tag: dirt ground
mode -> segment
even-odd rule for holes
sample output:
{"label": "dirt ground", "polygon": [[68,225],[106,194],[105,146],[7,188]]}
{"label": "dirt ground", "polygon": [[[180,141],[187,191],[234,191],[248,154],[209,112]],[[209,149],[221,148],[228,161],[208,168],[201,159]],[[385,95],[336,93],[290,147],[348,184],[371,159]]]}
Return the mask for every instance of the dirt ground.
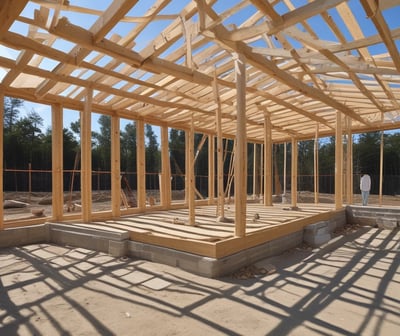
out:
{"label": "dirt ground", "polygon": [[[249,268],[243,270],[248,276],[237,274],[217,279],[210,279],[194,275],[173,267],[136,259],[114,258],[105,254],[80,248],[42,244],[0,250],[0,335],[227,335],[373,335],[386,336],[398,335],[400,328],[400,231],[382,230],[374,228],[353,226],[337,233],[336,237],[327,244],[317,249],[302,246],[275,257],[263,260]],[[262,271],[272,267],[276,270],[270,274]]]}

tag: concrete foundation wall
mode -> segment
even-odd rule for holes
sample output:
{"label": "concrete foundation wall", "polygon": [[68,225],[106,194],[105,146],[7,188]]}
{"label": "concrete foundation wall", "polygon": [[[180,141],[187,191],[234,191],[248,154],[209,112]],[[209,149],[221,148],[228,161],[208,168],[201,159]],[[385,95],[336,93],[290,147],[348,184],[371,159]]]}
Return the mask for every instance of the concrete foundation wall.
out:
{"label": "concrete foundation wall", "polygon": [[341,211],[337,211],[335,215],[330,218],[329,220],[317,222],[309,225],[304,228],[304,242],[314,247],[320,246],[328,242],[333,238],[335,230],[343,228],[347,221],[345,208]]}
{"label": "concrete foundation wall", "polygon": [[144,259],[177,267],[196,274],[207,277],[220,277],[229,274],[242,267],[256,262],[261,259],[281,253],[300,244],[303,240],[303,232],[299,231],[286,236],[271,241],[226,257],[218,259],[206,257],[157,246],[131,241],[128,242],[128,250],[127,252],[129,256]]}
{"label": "concrete foundation wall", "polygon": [[28,226],[24,227],[12,228],[0,231],[0,248],[4,248],[8,247],[19,246],[49,242],[49,229],[47,224],[42,224],[38,225]]}
{"label": "concrete foundation wall", "polygon": [[400,221],[400,209],[389,209],[366,207],[348,206],[342,211],[338,211],[328,220],[310,224],[305,229],[240,252],[220,259],[210,258],[166,248],[142,243],[129,240],[129,232],[121,230],[110,231],[63,223],[49,223],[0,231],[0,248],[25,245],[45,242],[85,248],[103,252],[116,257],[129,256],[169,265],[203,276],[216,278],[230,274],[244,266],[252,264],[264,258],[277,255],[300,244],[304,241],[314,246],[321,246],[333,238],[333,232],[337,229],[341,228],[347,223],[369,223],[375,226],[380,222],[387,223],[397,226]]}
{"label": "concrete foundation wall", "polygon": [[358,224],[369,225],[373,227],[377,227],[387,229],[393,229],[400,226],[400,209],[396,208],[364,206],[346,206],[346,212],[347,222],[350,224]]}

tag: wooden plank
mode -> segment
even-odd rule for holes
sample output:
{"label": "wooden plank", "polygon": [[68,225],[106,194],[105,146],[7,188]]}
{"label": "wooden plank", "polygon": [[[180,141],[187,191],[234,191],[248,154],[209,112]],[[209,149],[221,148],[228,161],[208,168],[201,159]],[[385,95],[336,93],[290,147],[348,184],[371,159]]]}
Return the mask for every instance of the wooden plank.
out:
{"label": "wooden plank", "polygon": [[257,145],[255,142],[253,145],[253,181],[252,190],[253,196],[252,194],[253,199],[256,199],[257,197],[256,191],[257,181],[256,183],[257,177]]}
{"label": "wooden plank", "polygon": [[161,176],[162,180],[161,200],[161,204],[169,209],[171,202],[171,175],[170,162],[169,151],[168,128],[165,124],[161,128],[161,152],[162,172]]}
{"label": "wooden plank", "polygon": [[90,222],[92,213],[92,160],[91,149],[92,145],[91,130],[91,116],[92,112],[91,107],[93,92],[91,89],[87,89],[87,93],[84,105],[84,110],[80,112],[81,148],[81,193],[82,215],[83,222]]}
{"label": "wooden plank", "polygon": [[291,201],[291,205],[293,209],[297,208],[297,191],[298,163],[298,141],[294,138],[292,138],[291,146],[292,144],[291,153],[291,195],[292,199]]}
{"label": "wooden plank", "polygon": [[217,78],[215,72],[214,74],[213,89],[214,99],[217,105],[216,110],[216,124],[217,144],[217,205],[217,210],[216,215],[222,217],[220,218],[225,218],[224,209],[224,204],[225,200],[223,168],[224,163],[223,156],[223,150],[222,127],[222,115]]}
{"label": "wooden plank", "polygon": [[235,235],[239,237],[244,237],[246,234],[246,213],[247,191],[247,146],[246,123],[246,59],[241,55],[237,53],[234,57],[236,78],[237,90],[236,94],[237,108],[236,133],[235,164],[234,174],[235,180],[234,190],[235,204]]}
{"label": "wooden plank", "polygon": [[353,204],[353,193],[354,195],[353,186],[353,136],[351,130],[351,125],[352,121],[350,118],[346,117],[346,130],[347,134],[346,155],[346,185],[347,195],[346,199],[348,204]]}
{"label": "wooden plank", "polygon": [[216,242],[215,258],[222,258],[252,247],[289,235],[289,234],[303,230],[305,226],[320,221],[327,220],[332,216],[334,216],[335,212],[330,212],[328,213],[324,213],[318,214],[309,218],[304,218],[296,220],[290,223],[267,228],[264,230],[247,235],[241,238],[235,237],[230,239]]}
{"label": "wooden plank", "polygon": [[63,219],[64,192],[63,183],[63,107],[59,104],[55,104],[51,106],[52,112],[52,159],[52,219],[57,221]]}
{"label": "wooden plank", "polygon": [[343,207],[343,157],[342,124],[342,115],[341,111],[337,111],[336,114],[337,118],[336,119],[336,124],[335,147],[335,204],[337,211]]}
{"label": "wooden plank", "polygon": [[384,132],[381,132],[380,147],[380,155],[379,174],[379,205],[382,206],[382,196],[383,178],[383,171],[384,153]]}
{"label": "wooden plank", "polygon": [[272,159],[273,161],[272,154],[272,143],[271,128],[272,130],[270,115],[265,109],[264,112],[264,134],[265,132],[264,139],[264,206],[272,206],[272,195],[273,191],[272,184]]}
{"label": "wooden plank", "polygon": [[[4,229],[4,191],[3,178],[4,174],[3,169],[4,160],[4,156],[3,154],[0,158],[0,231]],[[0,148],[3,153],[4,150],[4,106],[5,108],[4,93],[3,91],[0,87],[0,105],[1,103],[0,110]]]}
{"label": "wooden plank", "polygon": [[400,71],[400,55],[397,47],[391,35],[391,33],[386,21],[381,12],[375,1],[367,0],[361,0],[361,4],[362,4],[368,16],[374,23],[381,37],[387,48],[395,66],[398,71]]}
{"label": "wooden plank", "polygon": [[10,0],[2,0],[0,3],[0,23],[1,21],[0,30],[0,36],[10,28],[14,21],[19,15],[23,10],[28,2],[28,0],[20,0],[16,1]]}
{"label": "wooden plank", "polygon": [[319,126],[320,125],[316,124],[315,136],[314,141],[314,166],[313,164],[314,169],[313,173],[314,177],[314,203],[318,203],[319,201]]}
{"label": "wooden plank", "polygon": [[121,164],[120,159],[121,155],[120,142],[120,117],[113,115],[111,118],[111,182],[111,203],[112,213],[113,217],[120,217],[121,213],[121,191],[122,193],[121,184],[121,172],[120,168]]}
{"label": "wooden plank", "polygon": [[187,136],[185,139],[188,141],[185,141],[187,161],[186,159],[187,167],[185,173],[188,186],[187,190],[188,196],[187,195],[189,211],[188,222],[189,225],[195,225],[195,183],[194,160],[194,117],[193,113],[190,124],[190,128],[189,132],[186,132]]}
{"label": "wooden plank", "polygon": [[208,203],[209,205],[214,204],[215,194],[215,182],[214,184],[215,178],[215,137],[212,135],[208,135],[208,182],[209,180],[208,187]]}
{"label": "wooden plank", "polygon": [[137,162],[137,189],[138,207],[140,211],[144,211],[146,207],[146,189],[145,176],[146,172],[145,167],[145,143],[144,126],[144,122],[141,118],[136,121],[136,130]]}
{"label": "wooden plank", "polygon": [[203,256],[212,258],[216,258],[215,243],[209,242],[203,242],[187,239],[183,240],[179,238],[158,235],[156,236],[144,233],[131,232],[130,239],[136,241],[149,244],[170,248],[176,250],[195,254]]}

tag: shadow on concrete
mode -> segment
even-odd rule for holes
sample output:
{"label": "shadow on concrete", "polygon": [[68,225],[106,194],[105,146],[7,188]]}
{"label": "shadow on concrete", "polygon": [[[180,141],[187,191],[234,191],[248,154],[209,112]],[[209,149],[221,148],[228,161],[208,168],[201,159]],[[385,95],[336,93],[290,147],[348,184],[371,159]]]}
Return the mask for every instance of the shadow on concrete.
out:
{"label": "shadow on concrete", "polygon": [[272,263],[278,269],[275,273],[246,280],[240,280],[229,277],[210,279],[197,276],[169,266],[125,258],[114,258],[105,254],[85,249],[42,244],[0,250],[0,335],[9,335],[247,335],[391,335],[400,329],[400,267],[399,263],[400,233],[396,231],[362,228],[356,232],[337,237],[321,248],[312,250],[294,249],[281,255],[260,261],[257,265],[261,266]]}

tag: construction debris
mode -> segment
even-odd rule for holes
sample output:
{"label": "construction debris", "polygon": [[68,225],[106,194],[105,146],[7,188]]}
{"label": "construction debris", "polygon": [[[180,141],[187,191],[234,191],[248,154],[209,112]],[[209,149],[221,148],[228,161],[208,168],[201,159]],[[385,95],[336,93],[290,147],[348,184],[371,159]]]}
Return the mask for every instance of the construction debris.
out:
{"label": "construction debris", "polygon": [[24,202],[13,200],[4,200],[3,204],[3,208],[5,209],[14,208],[24,208],[28,206],[29,204]]}
{"label": "construction debris", "polygon": [[266,275],[268,275],[272,274],[276,272],[276,268],[273,264],[269,264],[264,267],[258,267],[254,265],[247,266],[243,267],[237,271],[232,274],[232,278],[243,280],[255,278]]}
{"label": "construction debris", "polygon": [[43,208],[39,208],[41,209],[31,209],[31,212],[34,216],[39,217],[40,217],[44,216],[45,209]]}

